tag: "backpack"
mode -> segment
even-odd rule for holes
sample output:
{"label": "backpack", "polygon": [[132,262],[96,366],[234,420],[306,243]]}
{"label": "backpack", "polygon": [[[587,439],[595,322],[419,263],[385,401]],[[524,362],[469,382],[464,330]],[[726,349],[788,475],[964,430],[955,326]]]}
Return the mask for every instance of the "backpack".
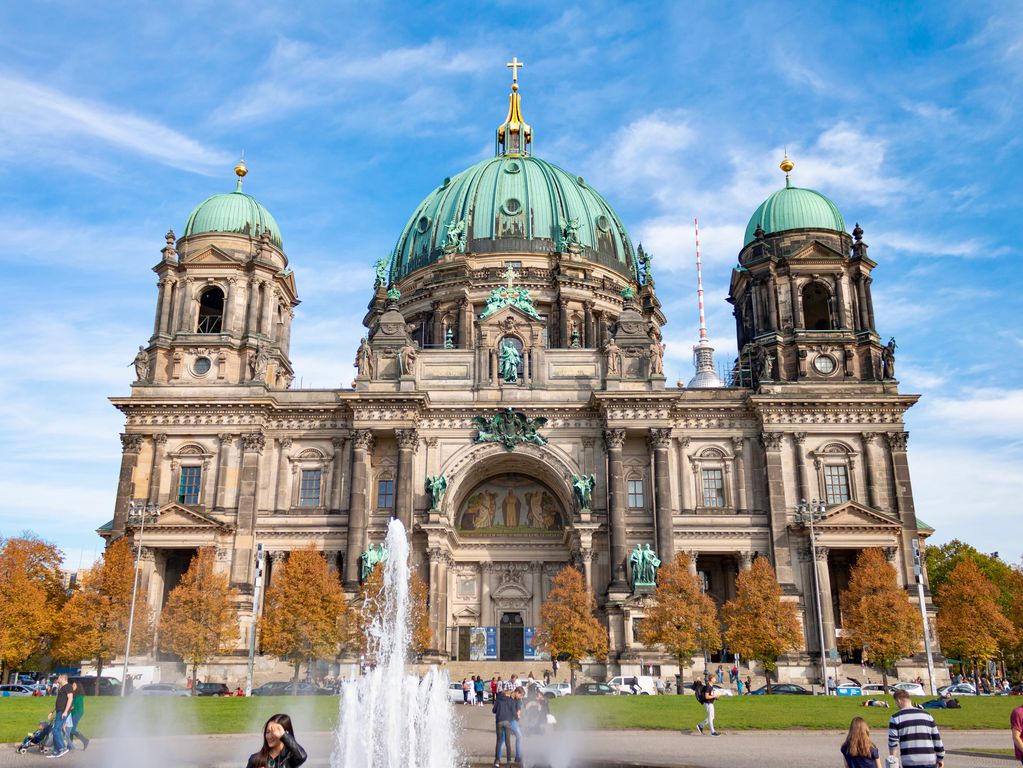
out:
{"label": "backpack", "polygon": [[961,705],[959,701],[955,699],[951,699],[945,703],[945,709],[961,709]]}
{"label": "backpack", "polygon": [[696,680],[692,685],[692,690],[694,691],[696,699],[700,704],[705,703],[704,698],[704,694],[705,686],[702,681]]}

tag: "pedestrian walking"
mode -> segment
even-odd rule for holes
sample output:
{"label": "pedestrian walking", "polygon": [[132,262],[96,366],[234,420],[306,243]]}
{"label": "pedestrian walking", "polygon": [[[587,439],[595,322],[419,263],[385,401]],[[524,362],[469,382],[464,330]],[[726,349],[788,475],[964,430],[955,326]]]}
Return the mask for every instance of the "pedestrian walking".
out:
{"label": "pedestrian walking", "polygon": [[58,758],[67,754],[69,750],[66,741],[65,729],[72,707],[74,696],[72,687],[68,682],[67,674],[60,674],[56,679],[57,691],[53,715],[53,752],[47,757],[52,758]]}
{"label": "pedestrian walking", "polygon": [[463,678],[461,685],[463,696],[463,704],[466,705],[470,703],[470,691],[471,689],[470,684],[467,678]]}
{"label": "pedestrian walking", "polygon": [[477,675],[473,683],[473,688],[477,706],[483,706],[484,694],[484,682],[481,676]]}
{"label": "pedestrian walking", "polygon": [[70,719],[71,723],[71,728],[67,738],[67,744],[70,749],[75,749],[74,744],[74,738],[77,737],[82,743],[83,750],[88,748],[90,740],[79,730],[82,717],[84,716],[84,697],[81,693],[77,682],[72,683],[72,695],[73,695]]}
{"label": "pedestrian walking", "polygon": [[745,682],[747,695],[751,693],[752,693],[752,686],[751,677],[748,675]]}
{"label": "pedestrian walking", "polygon": [[1013,710],[1010,715],[1010,726],[1015,755],[1016,759],[1023,763],[1023,704]]}
{"label": "pedestrian walking", "polygon": [[556,658],[552,660],[552,665],[553,675],[555,679],[557,679],[559,667],[559,662]]}
{"label": "pedestrian walking", "polygon": [[275,714],[268,719],[263,730],[263,745],[260,751],[251,755],[246,768],[297,768],[307,761],[307,753],[296,740],[290,715],[284,714]]}
{"label": "pedestrian walking", "polygon": [[521,763],[521,754],[520,733],[518,723],[521,713],[521,708],[517,691],[508,692],[501,690],[496,696],[492,710],[495,715],[495,724],[496,738],[494,768],[500,768],[502,752],[506,752],[510,764],[512,753],[512,741],[514,737],[514,755],[515,762]]}
{"label": "pedestrian walking", "polygon": [[490,683],[491,698],[492,700],[496,699],[496,693],[497,695],[499,685],[496,677],[492,677]]}
{"label": "pedestrian walking", "polygon": [[724,674],[722,666],[718,665],[715,673],[717,680],[717,685],[723,685],[724,679]]}
{"label": "pedestrian walking", "polygon": [[897,748],[903,768],[942,768],[944,759],[944,748],[940,734],[931,715],[913,705],[910,694],[901,688],[894,693],[895,702],[899,708],[890,718],[888,739],[889,763],[894,764],[894,756]]}
{"label": "pedestrian walking", "polygon": [[744,685],[742,679],[737,677],[737,695],[742,696],[744,692],[743,689]]}
{"label": "pedestrian walking", "polygon": [[706,716],[704,720],[697,725],[697,729],[701,735],[705,733],[705,725],[712,736],[721,735],[716,730],[714,723],[715,711],[714,706],[714,702],[718,697],[711,683],[711,679],[708,675],[707,684],[701,685],[697,692],[697,700],[704,705]]}
{"label": "pedestrian walking", "polygon": [[845,761],[846,768],[881,768],[881,762],[878,748],[871,741],[868,723],[861,717],[854,717],[851,722],[847,736],[840,749]]}

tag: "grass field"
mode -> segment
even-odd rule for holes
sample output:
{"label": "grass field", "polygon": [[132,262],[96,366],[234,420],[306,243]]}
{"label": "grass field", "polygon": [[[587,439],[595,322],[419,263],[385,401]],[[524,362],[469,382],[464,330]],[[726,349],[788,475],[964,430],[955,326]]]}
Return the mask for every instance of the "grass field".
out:
{"label": "grass field", "polygon": [[[335,697],[145,698],[87,697],[82,729],[89,737],[129,733],[144,735],[258,733],[267,718],[277,712],[289,712],[300,732],[331,730],[337,721],[338,701]],[[873,730],[884,729],[893,709],[862,708],[860,697],[838,698],[790,696],[723,697],[716,706],[716,726],[724,730],[845,729],[856,714],[865,717]],[[552,701],[552,711],[562,723],[577,721],[584,727],[606,729],[656,729],[691,730],[703,717],[703,709],[692,696],[624,696],[620,697],[568,697]],[[931,710],[941,729],[1008,729],[1009,712],[1023,701],[1019,697],[961,698],[961,710]],[[19,742],[52,707],[55,699],[51,698],[0,698],[0,743]]]}

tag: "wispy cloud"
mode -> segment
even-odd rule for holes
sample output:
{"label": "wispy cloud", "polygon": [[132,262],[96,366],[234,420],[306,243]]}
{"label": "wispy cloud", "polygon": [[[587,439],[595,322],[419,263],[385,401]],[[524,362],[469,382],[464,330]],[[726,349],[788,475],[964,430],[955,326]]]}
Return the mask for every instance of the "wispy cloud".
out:
{"label": "wispy cloud", "polygon": [[87,101],[15,75],[0,73],[0,105],[5,117],[0,123],[0,149],[10,160],[25,154],[36,156],[47,153],[53,162],[60,162],[62,157],[75,151],[76,146],[104,145],[110,148],[150,158],[168,166],[197,173],[208,174],[221,170],[231,162],[232,157],[151,119],[126,112],[112,105]]}

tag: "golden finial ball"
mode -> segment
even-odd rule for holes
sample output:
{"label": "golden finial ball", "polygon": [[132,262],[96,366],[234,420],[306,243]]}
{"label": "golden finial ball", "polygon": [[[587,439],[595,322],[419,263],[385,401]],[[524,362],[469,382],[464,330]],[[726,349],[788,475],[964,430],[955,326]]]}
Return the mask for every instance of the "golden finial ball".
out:
{"label": "golden finial ball", "polygon": [[245,164],[244,160],[240,160],[234,168],[234,171],[239,178],[244,178],[247,174],[247,167]]}
{"label": "golden finial ball", "polygon": [[779,167],[783,172],[788,173],[794,168],[794,162],[786,155]]}

